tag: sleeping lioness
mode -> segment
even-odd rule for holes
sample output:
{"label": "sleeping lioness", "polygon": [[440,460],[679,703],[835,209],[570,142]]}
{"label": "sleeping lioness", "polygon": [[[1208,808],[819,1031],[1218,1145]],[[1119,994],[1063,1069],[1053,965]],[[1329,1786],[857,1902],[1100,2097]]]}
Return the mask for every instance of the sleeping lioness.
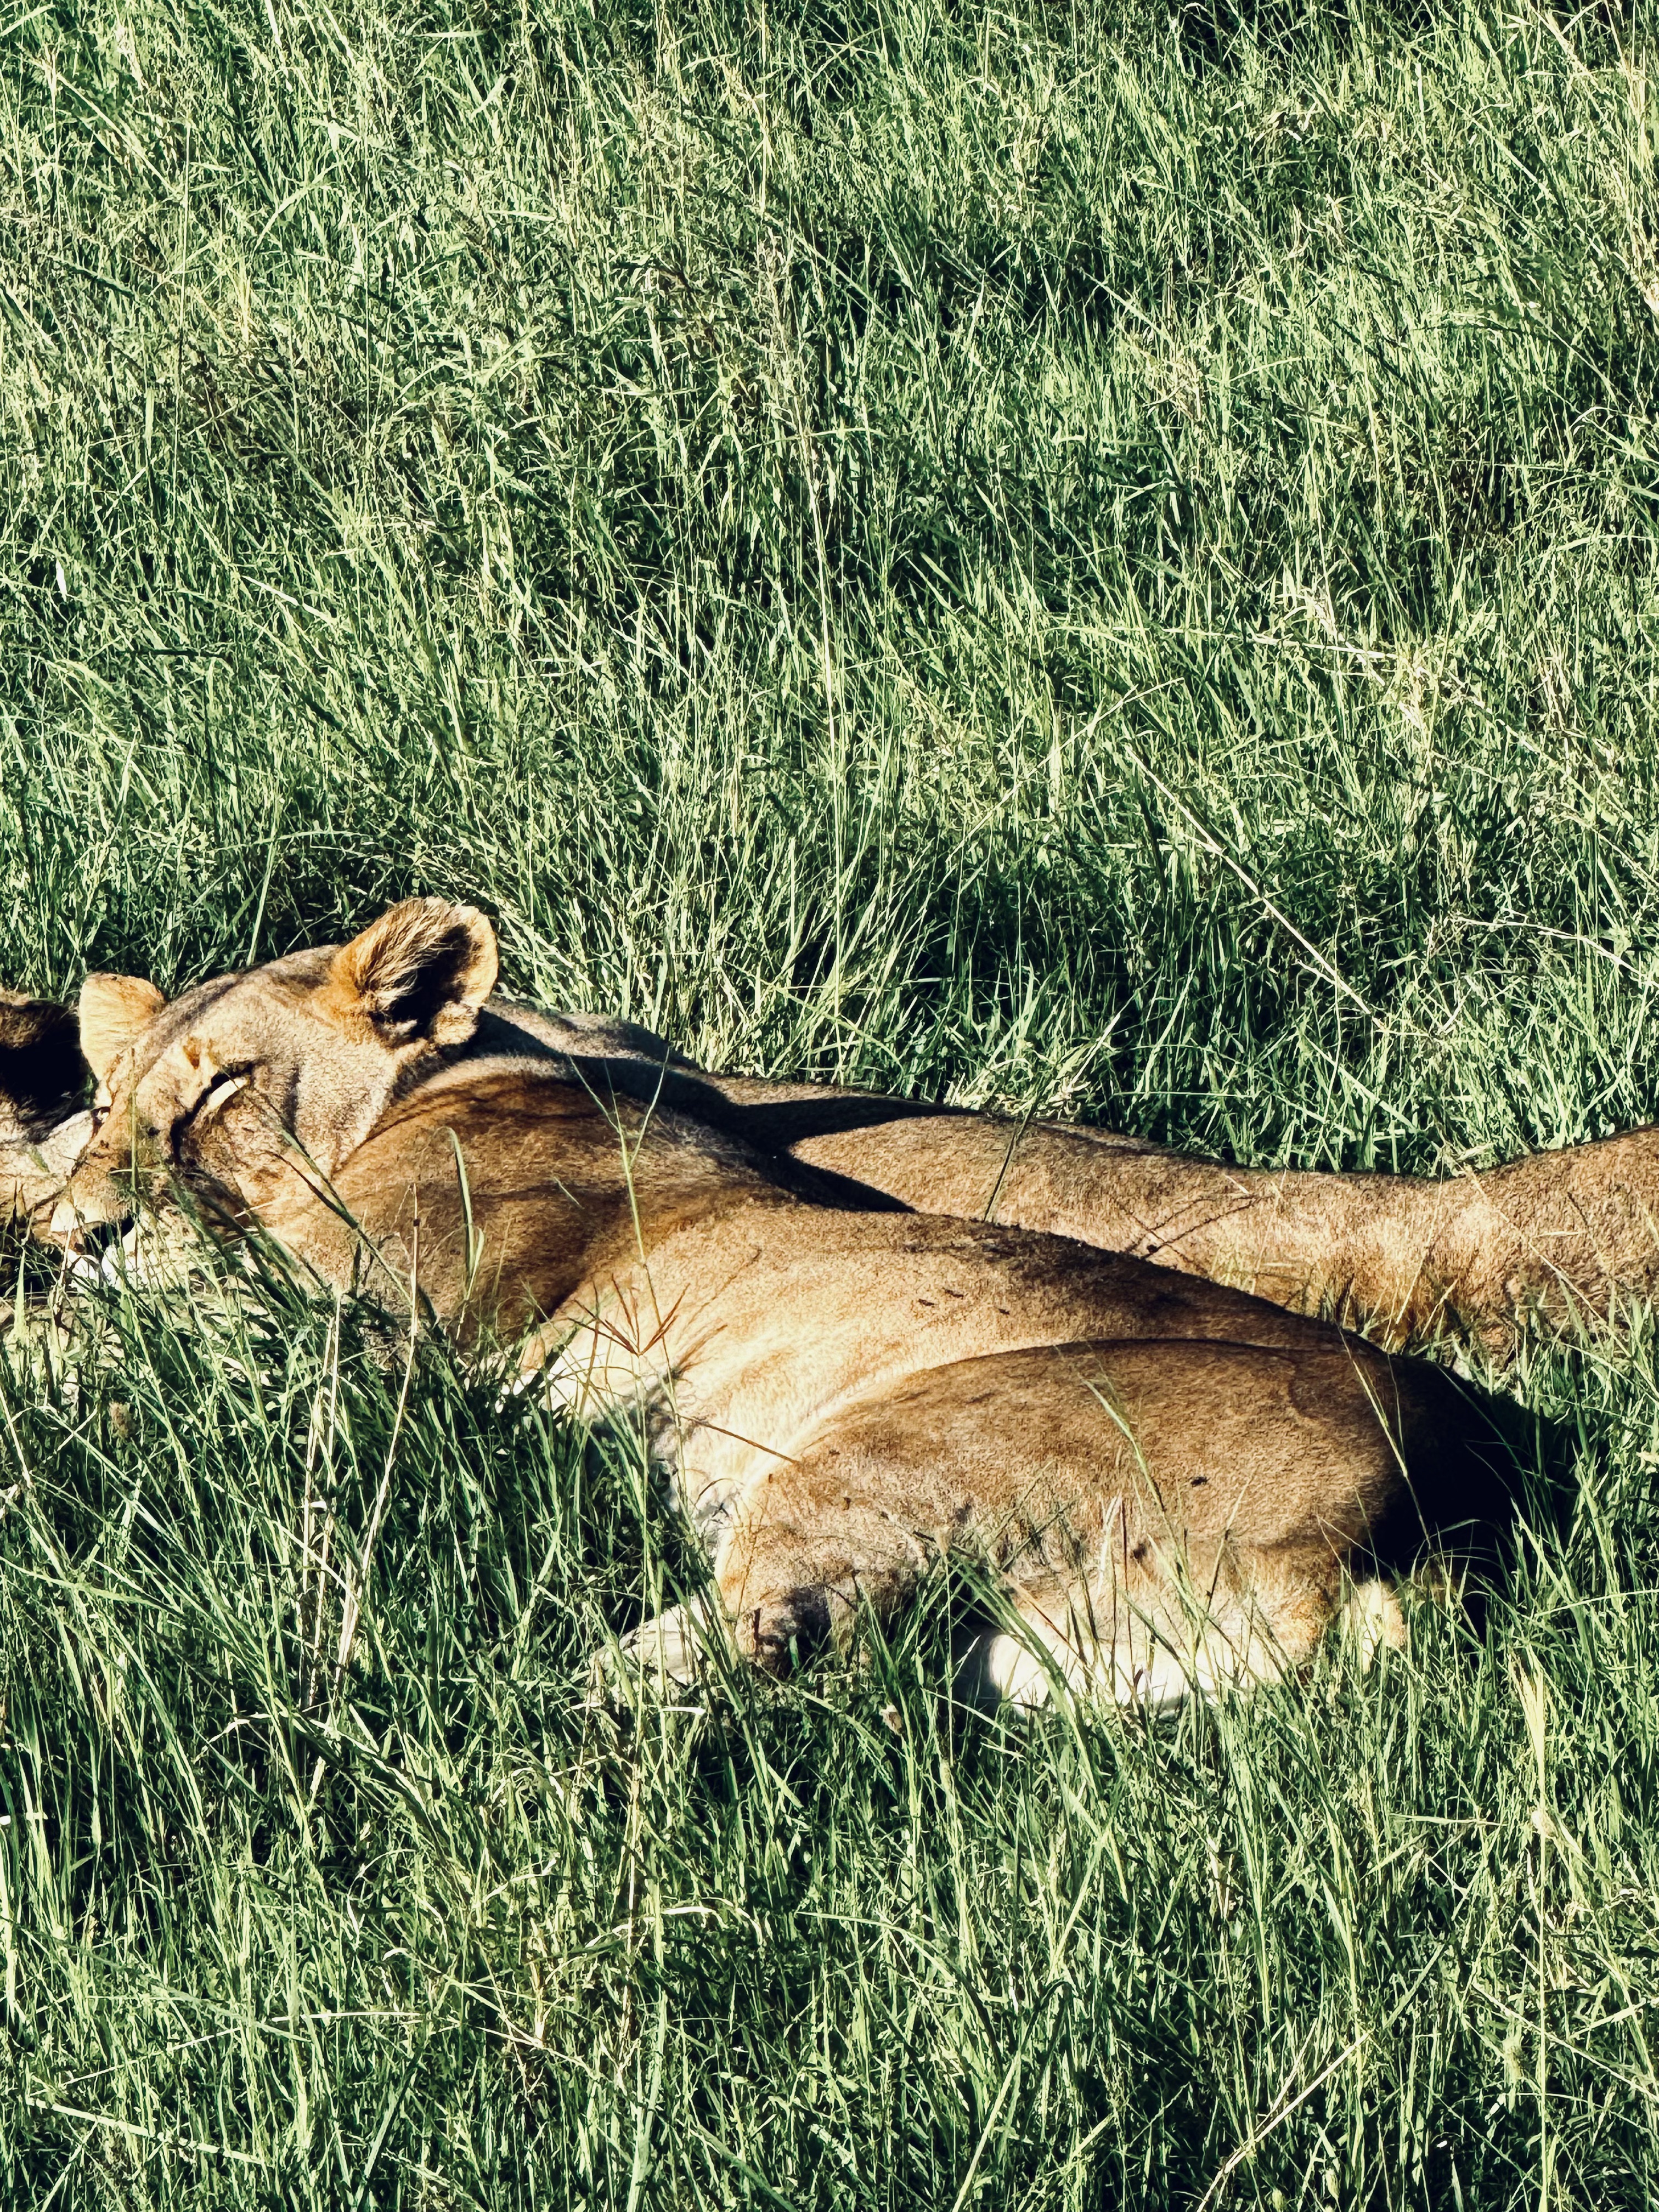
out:
{"label": "sleeping lioness", "polygon": [[[1480,1335],[1492,1352],[1506,1351],[1522,1316],[1603,1320],[1620,1296],[1651,1298],[1659,1286],[1659,1128],[1650,1127],[1449,1177],[1255,1169],[1195,1157],[1106,1130],[1001,1116],[825,1085],[726,1075],[700,1069],[652,1039],[611,1046],[643,1063],[631,1085],[757,1147],[847,1177],[919,1211],[989,1220],[1063,1236],[1248,1290],[1299,1313],[1332,1312],[1396,1347],[1447,1326]],[[568,1018],[495,1000],[491,1009],[511,1030],[511,1048],[532,1048],[539,1034],[556,1050]]]}
{"label": "sleeping lioness", "polygon": [[[726,1075],[700,1069],[648,1030],[603,1016],[551,1012],[493,995],[464,1047],[470,1056],[563,1054],[605,1060],[608,1083],[641,1101],[654,1100],[752,1146],[843,1177],[915,1210],[994,1221],[1067,1237],[1246,1289],[1300,1313],[1332,1312],[1395,1347],[1446,1325],[1480,1334],[1493,1353],[1507,1349],[1522,1315],[1603,1319],[1620,1295],[1651,1298],[1659,1282],[1659,1130],[1649,1128],[1449,1178],[1261,1170],[1200,1158],[1100,1129],[1021,1121],[824,1085]],[[53,1196],[90,1127],[81,1115],[52,1126],[37,1095],[57,1089],[67,1011],[16,1000],[36,1025],[54,1016],[49,1073],[36,1085],[18,1053],[5,1054],[5,994],[0,1002],[0,1218]],[[92,975],[82,990],[79,1016],[94,1060],[104,1029],[117,1041],[161,999],[151,985],[134,978]],[[7,1085],[23,1109],[8,1151]]]}
{"label": "sleeping lioness", "polygon": [[[333,1285],[362,1287],[396,1310],[429,1310],[465,1345],[486,1334],[516,1343],[521,1375],[581,1415],[638,1414],[712,1557],[714,1597],[704,1625],[764,1668],[847,1633],[859,1601],[887,1613],[941,1552],[969,1554],[999,1576],[1026,1633],[998,1640],[990,1674],[1001,1690],[1030,1700],[1057,1674],[1123,1696],[1164,1699],[1194,1684],[1259,1680],[1303,1658],[1354,1589],[1384,1633],[1399,1627],[1382,1575],[1499,1504],[1470,1405],[1448,1376],[1240,1292],[1048,1236],[901,1211],[611,1083],[628,1062],[470,1053],[497,975],[494,933],[477,911],[428,899],[398,905],[354,940],[199,987],[165,1007],[95,990],[82,1032],[108,1107],[49,1225],[61,1241],[126,1217],[135,1188],[191,1187],[222,1222],[259,1224]],[[639,1632],[635,1657],[682,1675],[696,1658],[689,1618],[678,1609]]]}

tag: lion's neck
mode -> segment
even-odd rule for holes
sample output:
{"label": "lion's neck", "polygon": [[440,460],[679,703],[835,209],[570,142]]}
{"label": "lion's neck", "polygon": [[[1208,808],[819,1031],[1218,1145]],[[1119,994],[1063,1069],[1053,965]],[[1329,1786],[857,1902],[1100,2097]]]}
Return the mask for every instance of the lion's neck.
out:
{"label": "lion's neck", "polygon": [[644,1260],[670,1234],[737,1203],[799,1203],[745,1148],[671,1113],[623,1097],[603,1097],[556,1063],[506,1061],[449,1069],[398,1099],[321,1192],[295,1175],[283,1194],[261,1201],[262,1224],[328,1279],[362,1288],[396,1306],[414,1296],[464,1337],[486,1332],[511,1337],[556,1313],[588,1281]]}

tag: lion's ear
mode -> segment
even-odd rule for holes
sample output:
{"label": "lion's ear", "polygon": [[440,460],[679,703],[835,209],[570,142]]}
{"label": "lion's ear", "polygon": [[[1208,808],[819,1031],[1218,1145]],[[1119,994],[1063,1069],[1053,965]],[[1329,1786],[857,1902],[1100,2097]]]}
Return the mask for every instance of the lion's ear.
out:
{"label": "lion's ear", "polygon": [[79,1002],[80,1046],[98,1085],[105,1085],[122,1054],[167,1002],[154,984],[137,977],[95,973],[88,975],[82,984]]}
{"label": "lion's ear", "polygon": [[0,988],[0,1124],[49,1119],[65,1112],[86,1086],[86,1067],[79,1046],[74,1010],[54,1002],[33,1000]]}
{"label": "lion's ear", "polygon": [[366,1018],[391,1042],[424,1038],[445,1046],[464,1043],[475,1029],[479,1011],[495,985],[499,965],[496,936],[489,921],[477,909],[428,897],[408,900],[393,908],[335,955],[330,970],[331,995],[343,1012]]}

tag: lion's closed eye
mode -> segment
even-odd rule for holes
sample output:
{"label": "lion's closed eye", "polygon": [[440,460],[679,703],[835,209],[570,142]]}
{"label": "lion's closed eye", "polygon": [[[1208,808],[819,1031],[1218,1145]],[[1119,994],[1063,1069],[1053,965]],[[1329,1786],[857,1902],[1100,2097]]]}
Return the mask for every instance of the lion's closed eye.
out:
{"label": "lion's closed eye", "polygon": [[187,1149],[198,1151],[204,1141],[211,1141],[216,1134],[219,1119],[225,1107],[250,1085],[253,1071],[246,1066],[229,1069],[219,1073],[193,1103],[184,1109],[173,1123],[170,1142],[175,1160],[182,1160]]}
{"label": "lion's closed eye", "polygon": [[193,1117],[198,1119],[214,1114],[233,1097],[246,1087],[251,1079],[251,1071],[243,1071],[221,1075],[206,1091],[192,1110]]}

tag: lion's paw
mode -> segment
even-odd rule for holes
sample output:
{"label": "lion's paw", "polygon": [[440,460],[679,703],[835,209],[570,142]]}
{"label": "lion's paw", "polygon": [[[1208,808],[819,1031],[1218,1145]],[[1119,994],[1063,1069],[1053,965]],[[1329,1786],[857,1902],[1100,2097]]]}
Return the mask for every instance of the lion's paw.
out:
{"label": "lion's paw", "polygon": [[717,1607],[701,1596],[669,1608],[596,1656],[592,1669],[592,1702],[610,1705],[631,1704],[638,1692],[656,1690],[659,1694],[690,1687],[702,1680],[714,1649],[730,1644],[730,1630]]}

